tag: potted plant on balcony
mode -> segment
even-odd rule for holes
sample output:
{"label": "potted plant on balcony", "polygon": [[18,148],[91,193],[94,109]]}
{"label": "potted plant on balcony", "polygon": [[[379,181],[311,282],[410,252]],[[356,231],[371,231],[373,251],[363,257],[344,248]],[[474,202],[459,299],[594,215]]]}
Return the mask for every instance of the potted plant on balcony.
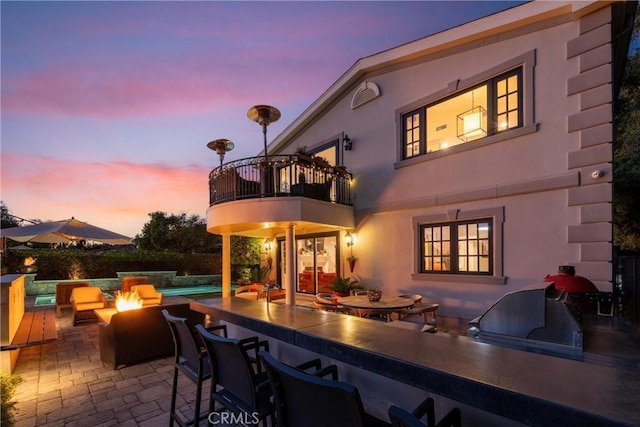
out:
{"label": "potted plant on balcony", "polygon": [[306,146],[298,146],[295,151],[295,153],[298,157],[298,161],[302,164],[311,165],[313,162],[313,158],[307,151]]}
{"label": "potted plant on balcony", "polygon": [[317,156],[312,158],[316,167],[324,169],[332,169],[332,167],[326,159],[320,156]]}
{"label": "potted plant on balcony", "polygon": [[339,176],[345,177],[348,176],[348,172],[347,171],[346,166],[341,165],[337,165],[333,167],[336,174]]}
{"label": "potted plant on balcony", "polygon": [[342,297],[349,296],[353,290],[359,289],[363,289],[363,287],[359,285],[359,281],[346,277],[340,277],[338,276],[332,280],[330,284],[333,291],[335,295]]}

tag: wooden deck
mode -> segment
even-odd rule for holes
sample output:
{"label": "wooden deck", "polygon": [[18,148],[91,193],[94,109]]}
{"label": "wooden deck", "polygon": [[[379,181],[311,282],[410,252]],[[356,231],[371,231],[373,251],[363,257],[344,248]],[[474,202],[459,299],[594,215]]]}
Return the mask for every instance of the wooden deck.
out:
{"label": "wooden deck", "polygon": [[11,343],[11,346],[18,348],[41,344],[58,339],[57,333],[56,318],[55,312],[51,310],[49,311],[43,311],[25,312],[14,338]]}

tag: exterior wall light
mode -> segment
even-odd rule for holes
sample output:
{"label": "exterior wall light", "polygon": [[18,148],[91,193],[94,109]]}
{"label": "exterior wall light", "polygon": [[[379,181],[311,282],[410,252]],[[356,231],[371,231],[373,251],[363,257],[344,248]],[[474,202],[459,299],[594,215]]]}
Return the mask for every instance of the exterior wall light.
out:
{"label": "exterior wall light", "polygon": [[358,258],[353,255],[353,246],[355,242],[355,236],[353,235],[349,232],[347,232],[344,239],[345,243],[346,246],[350,248],[350,256],[346,258],[349,264],[350,270],[352,272],[353,272],[357,259]]}
{"label": "exterior wall light", "polygon": [[346,133],[343,138],[343,142],[344,150],[347,151],[351,151],[352,149],[352,142],[348,135]]}
{"label": "exterior wall light", "polygon": [[347,232],[345,236],[345,243],[347,247],[351,248],[354,244],[354,236]]}
{"label": "exterior wall light", "polygon": [[264,244],[264,248],[266,252],[270,252],[271,250],[271,242],[267,239],[265,239]]}

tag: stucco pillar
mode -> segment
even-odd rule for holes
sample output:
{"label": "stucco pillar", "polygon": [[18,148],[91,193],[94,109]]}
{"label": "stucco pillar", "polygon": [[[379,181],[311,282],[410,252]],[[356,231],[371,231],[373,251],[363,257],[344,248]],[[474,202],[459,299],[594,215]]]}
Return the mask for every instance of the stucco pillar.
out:
{"label": "stucco pillar", "polygon": [[231,244],[230,233],[226,232],[221,233],[222,239],[222,297],[227,297],[231,296]]}
{"label": "stucco pillar", "polygon": [[295,304],[295,293],[296,295],[295,287],[296,283],[295,270],[296,272],[295,264],[296,260],[295,233],[295,224],[289,224],[286,230],[285,240],[286,254],[286,281],[285,285],[286,293],[286,304],[294,306]]}

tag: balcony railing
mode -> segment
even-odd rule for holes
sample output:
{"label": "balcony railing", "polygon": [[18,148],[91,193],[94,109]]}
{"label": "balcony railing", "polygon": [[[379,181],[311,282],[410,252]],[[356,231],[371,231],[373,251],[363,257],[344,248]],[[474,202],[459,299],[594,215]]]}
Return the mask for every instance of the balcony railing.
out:
{"label": "balcony railing", "polygon": [[209,176],[210,206],[229,201],[266,197],[282,197],[299,196],[312,198],[345,205],[351,205],[350,185],[351,175],[342,168],[329,165],[316,159],[310,162],[302,159],[297,155],[277,155],[275,156],[246,158],[227,163],[213,170]]}

